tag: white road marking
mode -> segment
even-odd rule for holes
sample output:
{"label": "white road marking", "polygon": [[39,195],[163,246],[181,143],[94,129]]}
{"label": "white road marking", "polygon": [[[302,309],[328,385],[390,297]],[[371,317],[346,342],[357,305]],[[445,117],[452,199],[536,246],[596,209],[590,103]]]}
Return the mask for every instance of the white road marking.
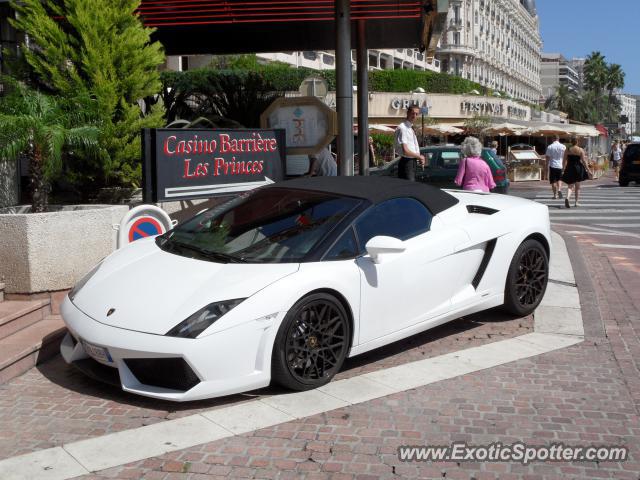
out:
{"label": "white road marking", "polygon": [[603,232],[583,230],[570,230],[572,231],[567,231],[568,234],[577,235],[592,235],[615,236],[624,236],[626,237],[631,235],[621,232]]}
{"label": "white road marking", "polygon": [[561,215],[554,219],[552,216],[551,220],[611,220],[640,220],[640,216],[619,217],[605,216],[593,216],[577,215],[575,216]]}
{"label": "white road marking", "polygon": [[640,227],[640,223],[633,223],[629,224],[625,223],[614,223],[610,224],[597,224],[597,225],[609,228],[636,228]]}
{"label": "white road marking", "polygon": [[606,248],[625,249],[627,249],[640,250],[640,246],[636,245],[631,245],[611,244],[594,244],[594,246]]}

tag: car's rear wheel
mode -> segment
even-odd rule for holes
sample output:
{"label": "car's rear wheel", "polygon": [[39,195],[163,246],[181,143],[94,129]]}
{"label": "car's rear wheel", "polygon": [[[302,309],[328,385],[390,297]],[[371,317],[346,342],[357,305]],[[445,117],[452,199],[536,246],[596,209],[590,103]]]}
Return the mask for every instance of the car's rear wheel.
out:
{"label": "car's rear wheel", "polygon": [[507,276],[505,287],[505,296],[504,309],[514,315],[523,316],[532,313],[541,301],[545,293],[549,275],[548,258],[546,251],[541,243],[534,239],[528,239],[521,244],[516,251],[511,262]]}
{"label": "car's rear wheel", "polygon": [[619,185],[622,187],[627,187],[629,184],[630,183],[629,180],[624,180],[620,179],[619,181]]}
{"label": "car's rear wheel", "polygon": [[305,297],[296,303],[285,317],[276,337],[272,358],[272,380],[281,385],[294,390],[307,390],[319,387],[329,382],[340,369],[346,357],[350,342],[351,328],[348,316],[343,306],[334,296],[324,293],[317,293]]}

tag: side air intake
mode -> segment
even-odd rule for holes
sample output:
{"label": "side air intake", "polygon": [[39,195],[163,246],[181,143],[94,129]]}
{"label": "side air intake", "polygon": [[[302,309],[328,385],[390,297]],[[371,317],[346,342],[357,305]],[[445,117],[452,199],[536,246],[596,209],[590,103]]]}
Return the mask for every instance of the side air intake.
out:
{"label": "side air intake", "polygon": [[472,282],[473,288],[477,289],[480,282],[485,272],[494,251],[498,239],[493,239],[489,241],[488,240],[485,250],[481,263]]}
{"label": "side air intake", "polygon": [[499,211],[488,207],[487,207],[475,205],[467,205],[467,209],[469,213],[482,214],[487,215],[491,215],[498,212]]}

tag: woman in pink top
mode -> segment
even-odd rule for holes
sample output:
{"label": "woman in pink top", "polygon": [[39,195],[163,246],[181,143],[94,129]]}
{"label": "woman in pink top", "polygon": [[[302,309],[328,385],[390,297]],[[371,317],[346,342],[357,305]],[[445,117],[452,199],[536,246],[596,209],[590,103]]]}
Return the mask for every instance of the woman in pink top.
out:
{"label": "woman in pink top", "polygon": [[465,190],[488,192],[496,186],[490,167],[480,156],[482,152],[482,145],[478,139],[474,137],[467,137],[461,145],[463,158],[459,165],[457,174],[454,181]]}

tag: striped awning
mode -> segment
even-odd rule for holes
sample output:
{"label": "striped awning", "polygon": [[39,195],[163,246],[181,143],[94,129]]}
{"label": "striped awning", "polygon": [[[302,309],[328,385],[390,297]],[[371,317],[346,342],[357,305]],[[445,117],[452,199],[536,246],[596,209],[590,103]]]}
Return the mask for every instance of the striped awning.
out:
{"label": "striped awning", "polygon": [[[306,22],[333,21],[335,17],[335,0],[274,0],[270,1],[230,0],[223,1],[207,0],[142,0],[138,12],[145,25],[152,27],[170,26],[263,23]],[[423,2],[414,0],[351,0],[351,20],[412,19],[420,19]]]}

